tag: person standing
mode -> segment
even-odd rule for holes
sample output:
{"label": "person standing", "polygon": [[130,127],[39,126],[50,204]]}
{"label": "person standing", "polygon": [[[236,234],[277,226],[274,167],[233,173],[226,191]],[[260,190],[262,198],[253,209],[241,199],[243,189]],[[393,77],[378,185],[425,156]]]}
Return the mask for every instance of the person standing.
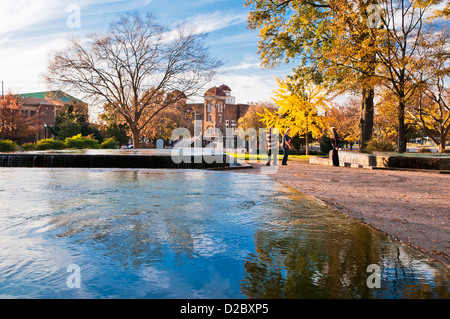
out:
{"label": "person standing", "polygon": [[288,156],[288,152],[291,147],[292,149],[291,142],[290,144],[291,139],[289,135],[291,130],[289,127],[288,129],[286,129],[285,133],[283,136],[282,142],[283,156],[282,165],[287,165]]}
{"label": "person standing", "polygon": [[339,136],[337,132],[335,127],[331,127],[332,137],[331,136],[332,152],[332,158],[333,166],[340,166],[339,161],[339,156],[338,153],[340,140],[339,142]]}
{"label": "person standing", "polygon": [[275,143],[274,140],[275,137],[279,137],[277,133],[276,136],[274,136],[273,129],[271,126],[268,131],[266,136],[267,144],[267,151],[268,157],[267,161],[266,166],[270,166],[270,164],[273,156],[273,165],[276,166],[277,164],[277,156],[278,152],[276,152],[274,153],[272,149],[273,147],[278,145],[278,143]]}
{"label": "person standing", "polygon": [[267,144],[267,152],[268,156],[266,166],[270,166],[271,161],[272,157],[272,142],[271,144],[272,138],[272,127],[270,127],[267,132],[266,138]]}

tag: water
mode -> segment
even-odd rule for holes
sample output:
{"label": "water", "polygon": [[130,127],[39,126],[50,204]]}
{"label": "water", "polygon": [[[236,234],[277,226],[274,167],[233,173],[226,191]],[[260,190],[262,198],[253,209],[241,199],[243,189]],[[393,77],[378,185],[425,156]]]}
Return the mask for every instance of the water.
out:
{"label": "water", "polygon": [[[0,298],[388,298],[448,298],[448,271],[442,264],[431,262],[423,255],[291,189],[287,189],[266,176],[237,173],[191,170],[46,169],[0,168]],[[381,266],[381,288],[370,289],[367,285],[367,268],[371,263]],[[69,288],[67,281],[72,274],[66,268],[74,263],[80,267],[81,288]]]}

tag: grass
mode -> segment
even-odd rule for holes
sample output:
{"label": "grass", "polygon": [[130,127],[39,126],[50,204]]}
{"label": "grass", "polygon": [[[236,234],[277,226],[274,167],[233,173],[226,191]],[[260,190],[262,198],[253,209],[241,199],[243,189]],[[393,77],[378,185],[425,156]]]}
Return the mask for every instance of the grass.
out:
{"label": "grass", "polygon": [[[228,153],[227,153],[230,156],[235,158],[239,160],[252,161],[263,161],[263,162],[267,161],[267,155],[251,154]],[[320,157],[322,156],[316,155],[293,155],[289,154],[288,161],[294,161],[309,162],[309,158],[312,156]],[[278,155],[278,160],[282,160],[283,159],[283,155]]]}

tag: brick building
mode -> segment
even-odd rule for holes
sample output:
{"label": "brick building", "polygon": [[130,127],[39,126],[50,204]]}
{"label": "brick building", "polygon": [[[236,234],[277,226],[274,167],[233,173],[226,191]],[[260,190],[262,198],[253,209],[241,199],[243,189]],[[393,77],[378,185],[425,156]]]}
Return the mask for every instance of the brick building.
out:
{"label": "brick building", "polygon": [[48,91],[46,92],[41,92],[21,94],[18,96],[22,103],[21,110],[22,113],[26,113],[28,117],[38,116],[38,129],[36,136],[21,140],[19,143],[30,142],[35,142],[43,138],[47,138],[51,137],[49,133],[49,127],[53,126],[55,122],[55,119],[64,105],[73,104],[79,105],[81,110],[88,116],[88,105],[80,100],[61,91]]}
{"label": "brick building", "polygon": [[[215,133],[216,129],[220,129],[224,137],[225,136],[233,134],[237,124],[238,120],[246,114],[250,105],[246,104],[235,104],[235,98],[231,94],[231,89],[226,85],[220,85],[222,86],[210,88],[204,95],[203,113],[198,115],[197,119],[202,119],[203,123],[203,135],[208,138],[215,137]],[[200,107],[196,103],[195,108]]]}

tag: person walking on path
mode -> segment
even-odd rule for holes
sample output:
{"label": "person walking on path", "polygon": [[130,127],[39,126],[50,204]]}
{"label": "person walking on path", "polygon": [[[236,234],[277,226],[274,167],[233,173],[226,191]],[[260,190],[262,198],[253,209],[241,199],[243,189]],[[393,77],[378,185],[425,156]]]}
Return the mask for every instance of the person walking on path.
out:
{"label": "person walking on path", "polygon": [[267,133],[266,139],[267,141],[267,147],[268,157],[266,165],[269,166],[270,166],[270,164],[273,156],[273,165],[277,165],[277,159],[276,154],[277,153],[273,154],[272,149],[273,144],[272,143],[273,128],[271,127],[270,127]]}
{"label": "person walking on path", "polygon": [[292,148],[290,141],[291,139],[289,135],[291,131],[289,127],[288,130],[287,128],[283,137],[282,142],[283,156],[282,165],[287,165],[288,156],[288,152],[290,148]]}
{"label": "person walking on path", "polygon": [[333,166],[340,166],[339,161],[339,156],[338,153],[340,140],[339,142],[339,136],[337,132],[335,127],[331,127],[332,137],[331,136],[332,152],[332,158]]}

